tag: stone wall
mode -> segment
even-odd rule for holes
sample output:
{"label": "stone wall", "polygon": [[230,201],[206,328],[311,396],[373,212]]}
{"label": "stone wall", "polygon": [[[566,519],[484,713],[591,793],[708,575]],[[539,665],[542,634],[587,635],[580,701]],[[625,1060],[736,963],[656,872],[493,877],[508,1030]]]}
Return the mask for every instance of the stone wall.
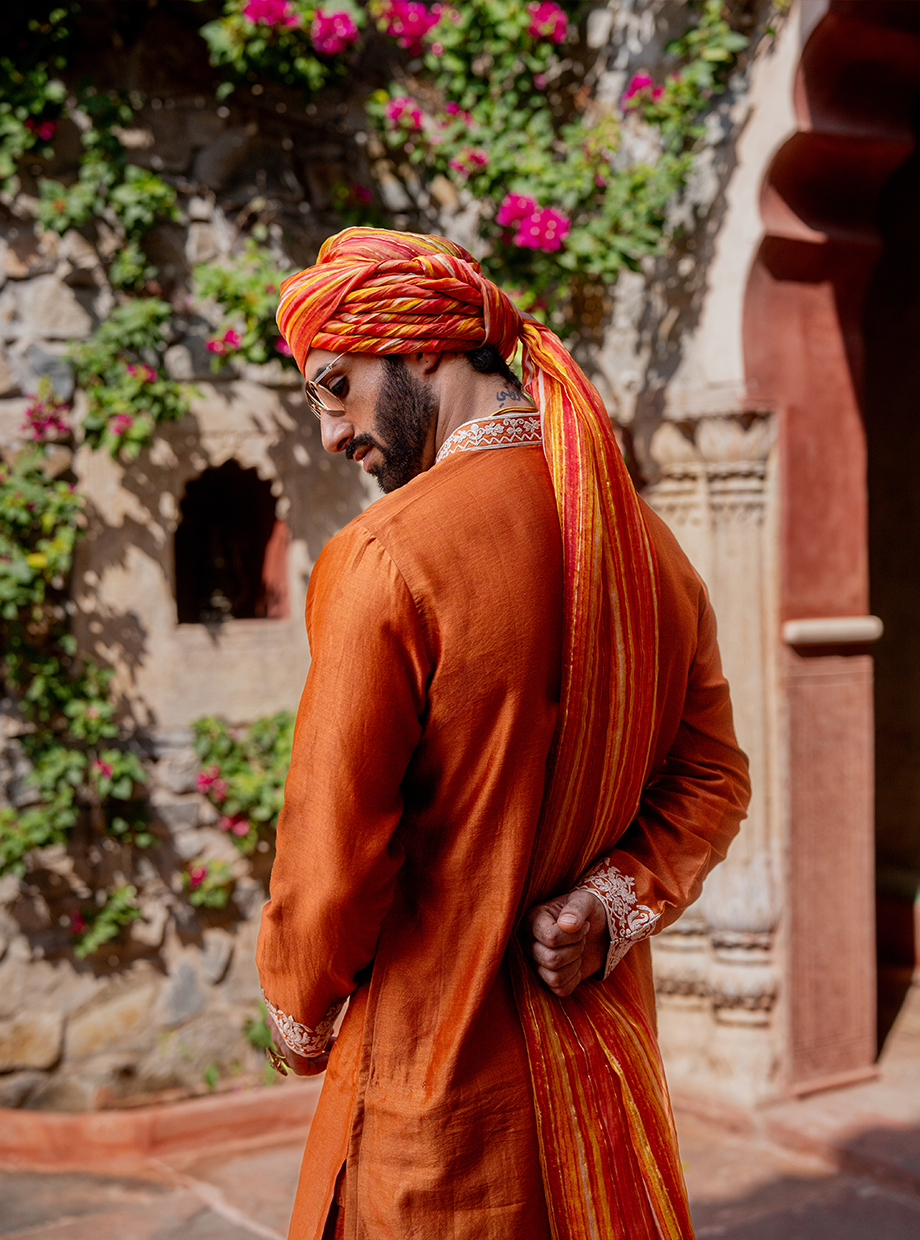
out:
{"label": "stone wall", "polygon": [[[194,789],[197,761],[188,736],[177,733],[151,742],[150,772],[157,844],[147,851],[134,878],[140,887],[142,918],[84,962],[73,958],[69,926],[74,907],[73,889],[89,898],[102,870],[117,876],[127,860],[112,840],[104,856],[77,837],[71,845],[48,848],[22,885],[12,876],[0,881],[0,1105],[59,1110],[94,1109],[262,1081],[262,1054],[245,1038],[246,1025],[259,1017],[259,989],[253,963],[255,938],[271,860],[266,850],[250,862],[241,858],[226,834],[216,828],[217,811]],[[194,909],[181,889],[177,864],[193,857],[218,858],[231,864],[235,879],[227,909]],[[4,792],[15,804],[27,799],[13,741],[7,744]]]}
{"label": "stone wall", "polygon": [[[132,161],[160,172],[178,191],[179,219],[156,225],[143,244],[158,269],[156,293],[177,308],[176,334],[165,357],[170,378],[193,385],[192,412],[182,422],[163,426],[153,449],[128,466],[86,446],[53,448],[47,467],[88,497],[87,524],[73,572],[74,629],[83,650],[116,671],[112,689],[147,770],[154,845],[136,855],[78,825],[69,843],[42,850],[21,882],[11,875],[0,882],[0,1106],[80,1111],[262,1082],[265,1057],[246,1037],[246,1025],[261,1018],[253,949],[272,861],[267,839],[251,859],[240,856],[211,803],[198,792],[190,721],[214,713],[235,724],[296,707],[309,663],[302,610],[310,569],[324,542],[373,498],[364,475],[321,453],[317,422],[304,410],[297,373],[279,366],[226,365],[215,375],[205,343],[220,321],[215,307],[191,306],[192,269],[197,262],[231,260],[256,223],[279,264],[291,270],[312,260],[322,239],[342,225],[332,209],[331,189],[366,175],[363,98],[378,81],[372,64],[356,80],[305,108],[301,93],[281,87],[241,88],[223,103],[215,100],[205,46],[183,16],[198,5],[94,5],[69,78],[134,92],[140,100],[134,129],[121,135]],[[105,320],[116,300],[105,276],[106,228],[73,229],[59,237],[33,221],[39,176],[73,178],[80,152],[76,127],[62,120],[51,161],[25,161],[20,194],[0,199],[0,453],[9,462],[24,448],[23,414],[43,375],[63,400],[76,399],[75,421],[84,408],[66,353]],[[270,485],[278,518],[287,525],[286,616],[205,624],[177,623],[174,539],[187,482],[232,460]],[[102,887],[129,881],[137,888],[142,916],[83,962],[73,955],[73,918]],[[24,809],[35,797],[18,737],[26,727],[10,701],[0,701],[0,804]],[[223,861],[232,869],[231,897],[223,910],[193,907],[182,884],[183,866],[192,859]]]}
{"label": "stone wall", "polygon": [[[231,256],[254,219],[265,225],[267,244],[290,267],[311,261],[320,240],[340,226],[330,196],[337,182],[370,172],[362,100],[376,80],[373,62],[343,91],[305,109],[293,91],[238,92],[218,107],[205,95],[206,66],[189,56],[175,6],[162,4],[117,48],[102,38],[91,59],[95,79],[143,93],[131,155],[177,185],[182,217],[150,235],[165,295],[188,310],[167,357],[171,376],[196,385],[191,416],[162,430],[154,449],[129,468],[87,448],[59,452],[54,466],[90,497],[89,523],[74,573],[75,629],[84,648],[117,671],[114,684],[123,715],[140,725],[137,742],[149,770],[156,842],[133,874],[117,844],[101,849],[76,835],[69,848],[47,850],[22,884],[7,878],[0,889],[0,1105],[76,1109],[126,1104],[160,1096],[261,1079],[261,1061],[243,1031],[258,1009],[253,943],[271,861],[268,845],[249,861],[240,857],[208,801],[197,792],[189,722],[209,712],[240,722],[296,704],[309,659],[300,620],[308,573],[324,541],[372,498],[357,470],[322,456],[314,420],[304,414],[296,383],[277,366],[212,369],[204,344],[213,327],[204,312],[187,304],[192,264]],[[782,914],[778,778],[770,757],[775,720],[772,663],[773,419],[744,386],[740,320],[747,269],[760,231],[757,196],[765,165],[791,117],[791,80],[803,35],[796,15],[754,63],[755,86],[741,73],[713,113],[675,248],[620,278],[603,325],[578,347],[625,438],[638,477],[700,568],[715,598],[743,744],[752,755],[758,792],[745,836],[698,906],[655,944],[663,1040],[670,1075],[676,1086],[750,1105],[775,1091],[781,1036],[775,942]],[[60,239],[29,223],[29,173],[19,201],[0,205],[0,451],[17,452],[26,400],[43,374],[69,400],[74,379],[63,354],[108,314],[113,303],[99,260],[98,241],[73,230]],[[231,459],[269,483],[289,532],[287,618],[178,624],[173,543],[186,483]],[[599,5],[589,24],[589,40],[606,58],[597,93],[615,100],[635,67],[651,65],[681,22],[683,5],[665,0]],[[144,917],[86,962],[76,961],[70,945],[71,890],[86,892],[105,874],[137,883]],[[177,873],[192,858],[224,860],[234,868],[231,900],[223,911],[191,908]],[[6,709],[0,762],[0,803],[28,804],[15,712]],[[475,234],[468,205],[442,214],[441,227],[467,245]],[[46,171],[60,178],[74,168],[73,134]],[[382,185],[395,226],[412,226],[394,185]]]}

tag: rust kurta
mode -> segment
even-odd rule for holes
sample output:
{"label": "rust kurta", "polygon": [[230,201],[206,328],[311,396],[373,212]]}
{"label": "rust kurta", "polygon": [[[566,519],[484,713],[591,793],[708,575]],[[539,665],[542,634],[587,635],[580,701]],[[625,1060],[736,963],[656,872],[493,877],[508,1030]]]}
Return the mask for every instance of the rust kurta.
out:
{"label": "rust kurta", "polygon": [[[561,545],[554,497],[541,448],[528,446],[458,453],[377,502],[327,544],[312,574],[306,609],[312,663],[301,703],[258,959],[265,994],[276,1008],[312,1028],[338,999],[352,995],[309,1136],[291,1227],[293,1240],[320,1240],[336,1177],[345,1160],[345,1235],[364,1240],[545,1240],[548,1234],[527,1057],[504,958],[532,853],[559,701],[562,609]],[[664,525],[648,512],[661,578],[660,671],[655,744],[640,816],[615,845],[642,902],[663,910],[663,925],[699,894],[704,875],[722,856],[742,817],[747,793],[746,763],[736,744],[706,591]],[[648,943],[641,943],[618,966],[635,970],[653,1007]]]}

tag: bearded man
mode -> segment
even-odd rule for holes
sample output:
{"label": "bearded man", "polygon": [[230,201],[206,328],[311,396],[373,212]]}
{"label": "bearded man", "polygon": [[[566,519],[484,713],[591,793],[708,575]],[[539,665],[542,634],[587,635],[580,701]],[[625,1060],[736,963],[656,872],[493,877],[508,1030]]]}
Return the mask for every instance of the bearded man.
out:
{"label": "bearded man", "polygon": [[[292,1240],[339,1236],[369,1240],[639,1240],[693,1236],[656,1039],[648,936],[680,915],[738,828],[748,797],[746,762],[736,743],[706,590],[664,526],[635,496],[598,394],[549,328],[522,316],[464,249],[438,237],[350,228],[323,244],[317,263],[284,283],[277,321],[306,379],[307,402],[322,422],[323,446],[360,464],[388,493],[329,542],[312,571],[306,610],[312,660],[299,712],[257,962],[280,1056],[301,1074],[328,1069],[307,1146],[290,1232]],[[505,363],[521,346],[523,387]],[[346,997],[350,1004],[330,1054],[332,1028]]]}

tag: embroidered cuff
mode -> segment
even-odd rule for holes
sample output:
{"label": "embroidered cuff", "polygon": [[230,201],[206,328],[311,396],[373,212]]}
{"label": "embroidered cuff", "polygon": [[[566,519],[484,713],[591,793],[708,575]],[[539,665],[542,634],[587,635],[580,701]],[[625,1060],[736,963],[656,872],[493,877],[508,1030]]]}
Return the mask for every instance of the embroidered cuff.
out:
{"label": "embroidered cuff", "polygon": [[346,1000],[341,1000],[331,1006],[315,1029],[298,1022],[273,1005],[262,991],[262,996],[267,1008],[277,1025],[284,1041],[291,1050],[300,1055],[309,1058],[316,1057],[325,1052],[334,1023]]}
{"label": "embroidered cuff", "polygon": [[635,879],[624,875],[611,861],[604,861],[590,871],[576,889],[591,891],[602,903],[606,911],[610,938],[610,945],[603,975],[605,980],[634,944],[650,936],[660,918],[660,913],[654,913],[650,907],[638,903],[635,893]]}

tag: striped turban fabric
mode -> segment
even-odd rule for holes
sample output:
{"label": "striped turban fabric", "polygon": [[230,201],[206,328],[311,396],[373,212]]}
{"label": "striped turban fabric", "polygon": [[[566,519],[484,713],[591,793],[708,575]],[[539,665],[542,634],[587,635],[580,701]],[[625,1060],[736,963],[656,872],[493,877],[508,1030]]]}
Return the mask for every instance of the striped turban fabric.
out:
{"label": "striped turban fabric", "polygon": [[[541,414],[544,450],[555,493],[562,537],[565,609],[562,698],[535,852],[520,909],[570,889],[597,857],[611,848],[636,814],[648,764],[654,729],[658,648],[658,582],[654,552],[639,505],[599,394],[550,329],[521,313],[463,248],[442,237],[351,227],[325,241],[315,264],[282,284],[277,324],[302,370],[310,349],[378,354],[442,351],[465,352],[490,343],[508,360],[521,346],[524,387]],[[640,999],[615,973],[605,982],[585,981],[565,1000],[553,996],[535,977],[515,943],[509,953],[517,1003],[527,1043],[548,1207],[555,1240],[693,1236],[658,1048]]]}

